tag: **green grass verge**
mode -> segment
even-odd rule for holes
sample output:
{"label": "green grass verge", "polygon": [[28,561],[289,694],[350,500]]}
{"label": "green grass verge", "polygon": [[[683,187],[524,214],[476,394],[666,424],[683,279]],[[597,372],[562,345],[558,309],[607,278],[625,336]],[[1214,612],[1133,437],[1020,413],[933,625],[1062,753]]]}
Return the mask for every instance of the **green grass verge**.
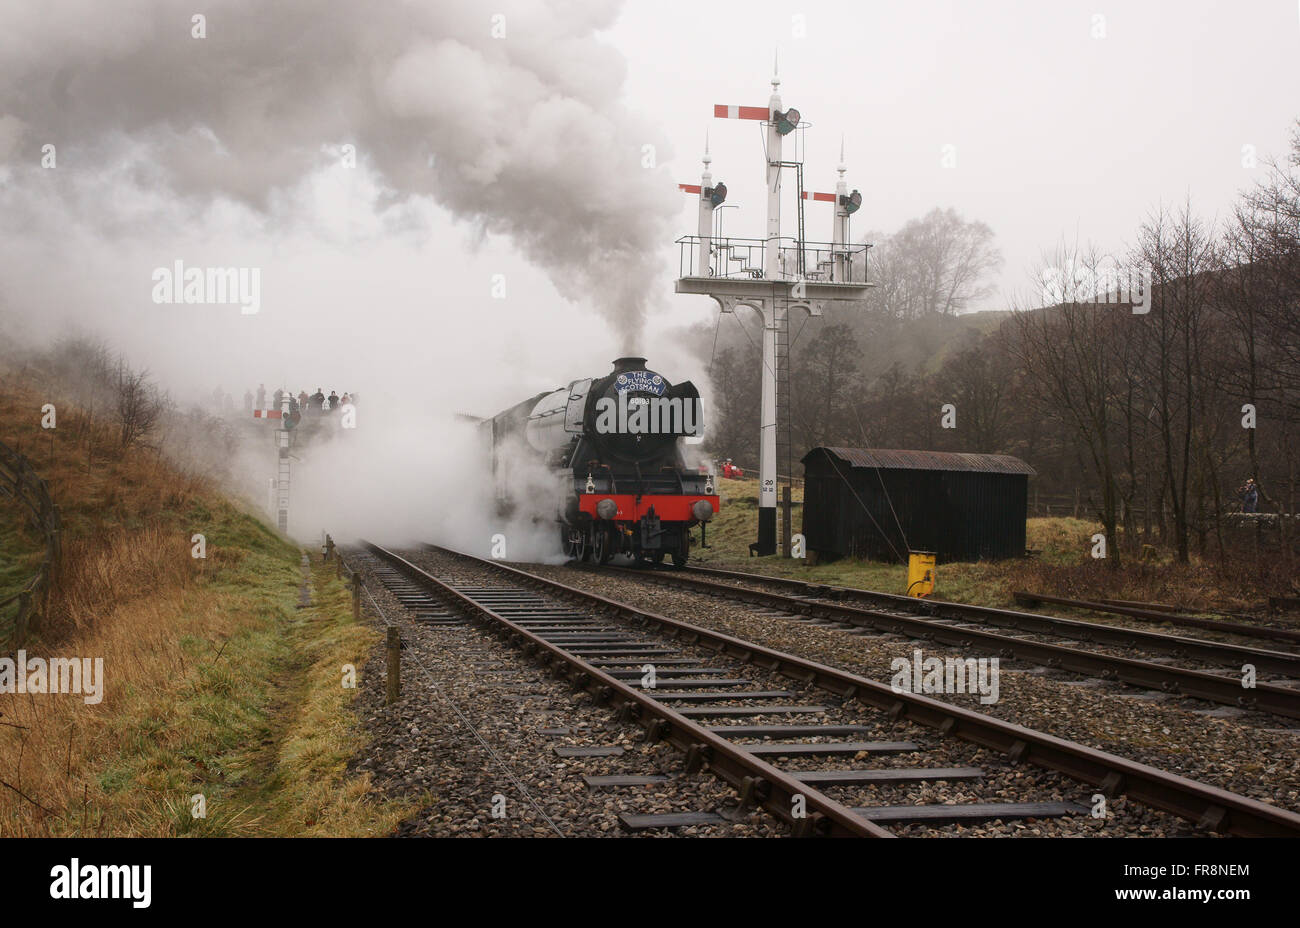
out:
{"label": "green grass verge", "polygon": [[[206,527],[212,568],[185,598],[185,610],[196,615],[216,609],[232,622],[230,633],[218,642],[206,633],[180,636],[179,673],[165,699],[127,696],[107,723],[114,728],[119,749],[97,775],[100,797],[89,805],[84,822],[73,821],[74,832],[204,836],[382,835],[390,833],[410,810],[400,804],[378,805],[369,795],[369,777],[347,779],[344,768],[365,739],[349,706],[357,690],[343,687],[345,664],[359,672],[378,634],[370,627],[352,624],[350,594],[331,567],[313,569],[313,605],[299,609],[300,552],[261,523],[223,503],[210,512],[189,512],[193,524]],[[205,815],[193,814],[201,801]]]}
{"label": "green grass verge", "polygon": [[[749,546],[756,538],[758,506],[758,480],[748,478],[741,480],[718,480],[718,492],[722,498],[720,512],[707,530],[708,549],[692,548],[692,563],[699,566],[751,571],[855,588],[903,594],[907,586],[907,565],[844,558],[830,563],[810,565],[805,561],[775,557],[749,558]],[[941,564],[937,566],[935,597],[990,606],[1012,605],[1018,565],[1024,561],[1007,561]],[[1066,518],[1034,518],[1027,522],[1027,547],[1042,553],[1034,560],[1041,564],[1064,566],[1084,564],[1088,558],[1086,541],[1099,527],[1085,520]],[[802,488],[793,489],[792,525],[797,532],[802,520]]]}

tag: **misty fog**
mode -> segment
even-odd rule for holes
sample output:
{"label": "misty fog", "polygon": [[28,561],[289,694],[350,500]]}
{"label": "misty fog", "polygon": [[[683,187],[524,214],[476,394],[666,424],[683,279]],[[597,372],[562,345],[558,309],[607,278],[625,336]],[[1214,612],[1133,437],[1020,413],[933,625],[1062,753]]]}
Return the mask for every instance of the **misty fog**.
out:
{"label": "misty fog", "polygon": [[[1110,212],[1102,232],[1127,227],[1151,197],[1106,182],[1126,171],[1167,172],[1167,157],[1091,159],[1094,184],[1052,160],[1112,150],[1117,140],[1089,130],[1088,114],[1054,100],[1052,87],[1022,87],[1013,65],[972,68],[991,48],[934,24],[959,12],[947,4],[849,13],[810,3],[807,36],[792,35],[786,8],[722,4],[694,29],[700,9],[596,2],[342,2],[217,0],[203,5],[204,37],[195,37],[194,5],[172,0],[53,0],[5,6],[0,51],[0,322],[10,351],[35,350],[76,332],[98,336],[156,378],[182,404],[210,402],[214,387],[232,395],[238,411],[246,389],[352,391],[359,395],[357,430],[312,443],[295,462],[291,530],[297,537],[435,537],[468,524],[484,544],[483,464],[460,414],[486,416],[537,392],[603,373],[618,354],[640,354],[672,381],[694,379],[711,409],[705,345],[682,351],[681,325],[712,321],[717,312],[706,299],[672,297],[677,237],[694,231],[694,206],[675,186],[698,181],[704,133],[712,132],[713,172],[733,189],[732,234],[759,235],[762,165],[757,137],[735,126],[710,126],[711,103],[763,104],[775,50],[781,52],[787,104],[817,99],[815,147],[808,151],[810,188],[824,190],[846,135],[851,183],[864,189],[863,228],[885,228],[960,197],[1011,243],[1008,274],[1021,274],[1030,254],[1081,209],[1063,193]],[[225,303],[155,303],[153,272],[181,261],[187,266],[260,270],[258,312]],[[1278,117],[1226,135],[1209,202],[1246,182],[1236,163],[1243,143],[1274,149],[1287,124],[1285,92],[1268,89]],[[1049,35],[1065,15],[996,3],[967,25],[1040,57],[1045,46],[1021,40],[1035,29]],[[1202,100],[1193,87],[1158,119],[1142,102],[1100,93],[1097,103],[1132,116],[1133,136],[1153,140]],[[262,502],[274,459],[270,437],[248,429],[240,491]],[[906,28],[931,35],[936,53],[922,61],[876,64],[862,49],[890,46],[890,34]],[[1132,45],[1131,26],[1154,15],[1141,6],[1114,18],[1114,40],[1104,51],[1142,69],[1160,50]],[[1081,155],[1015,147],[1064,120],[1080,138]],[[1079,38],[1062,67],[1092,74],[1081,56],[1101,54],[1080,11]],[[1042,195],[1023,188],[1047,174],[1061,177],[1059,209],[1044,217]],[[956,141],[973,175],[938,172],[938,148]],[[826,217],[810,212],[812,238],[826,238]],[[1229,71],[1243,63],[1235,50],[1214,66]],[[956,112],[992,114],[982,124]]]}

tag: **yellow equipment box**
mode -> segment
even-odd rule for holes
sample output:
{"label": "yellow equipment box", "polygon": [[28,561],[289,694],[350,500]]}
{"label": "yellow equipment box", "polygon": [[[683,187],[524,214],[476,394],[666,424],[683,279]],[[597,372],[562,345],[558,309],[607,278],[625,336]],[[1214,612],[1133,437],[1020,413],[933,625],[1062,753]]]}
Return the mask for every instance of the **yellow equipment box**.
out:
{"label": "yellow equipment box", "polygon": [[935,553],[912,551],[909,555],[908,584],[907,596],[924,597],[932,594],[934,588],[935,572]]}

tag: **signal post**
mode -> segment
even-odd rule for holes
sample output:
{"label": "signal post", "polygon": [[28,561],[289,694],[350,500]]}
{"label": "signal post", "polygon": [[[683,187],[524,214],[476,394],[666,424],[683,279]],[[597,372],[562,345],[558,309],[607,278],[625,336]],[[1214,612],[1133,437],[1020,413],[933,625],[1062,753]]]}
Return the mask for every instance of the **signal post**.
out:
{"label": "signal post", "polygon": [[[763,239],[741,239],[713,235],[713,214],[727,196],[725,184],[714,184],[706,147],[701,185],[680,185],[684,191],[700,194],[699,234],[679,239],[682,272],[674,287],[677,293],[710,296],[724,314],[742,307],[755,311],[763,322],[759,459],[759,515],[756,542],[750,546],[751,556],[777,553],[777,498],[779,477],[784,476],[788,488],[793,469],[790,428],[789,321],[792,311],[821,317],[826,302],[863,300],[867,287],[866,258],[869,245],[851,245],[848,219],[863,202],[859,191],[848,192],[842,148],[835,194],[812,193],[810,199],[834,203],[832,242],[806,242],[804,235],[804,203],[811,195],[803,189],[803,160],[783,160],[784,137],[807,127],[796,108],[784,109],[779,92],[780,78],[774,75],[767,107],[716,105],[714,117],[760,121],[766,128],[765,176],[767,195],[766,229]],[[784,171],[793,169],[797,178],[797,228],[795,236],[781,235],[781,187]],[[789,516],[782,525],[781,551],[789,557]]]}

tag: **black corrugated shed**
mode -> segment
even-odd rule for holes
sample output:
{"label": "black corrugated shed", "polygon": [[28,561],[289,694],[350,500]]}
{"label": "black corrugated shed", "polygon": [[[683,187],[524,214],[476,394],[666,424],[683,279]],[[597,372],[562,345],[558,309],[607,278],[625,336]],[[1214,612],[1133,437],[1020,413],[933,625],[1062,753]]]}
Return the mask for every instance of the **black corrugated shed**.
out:
{"label": "black corrugated shed", "polygon": [[1003,455],[818,447],[802,458],[805,469],[803,528],[807,548],[822,557],[854,556],[882,560],[906,560],[908,550],[935,552],[940,562],[1017,557],[1024,555],[1027,508],[1027,481],[1036,471],[1017,458]]}

